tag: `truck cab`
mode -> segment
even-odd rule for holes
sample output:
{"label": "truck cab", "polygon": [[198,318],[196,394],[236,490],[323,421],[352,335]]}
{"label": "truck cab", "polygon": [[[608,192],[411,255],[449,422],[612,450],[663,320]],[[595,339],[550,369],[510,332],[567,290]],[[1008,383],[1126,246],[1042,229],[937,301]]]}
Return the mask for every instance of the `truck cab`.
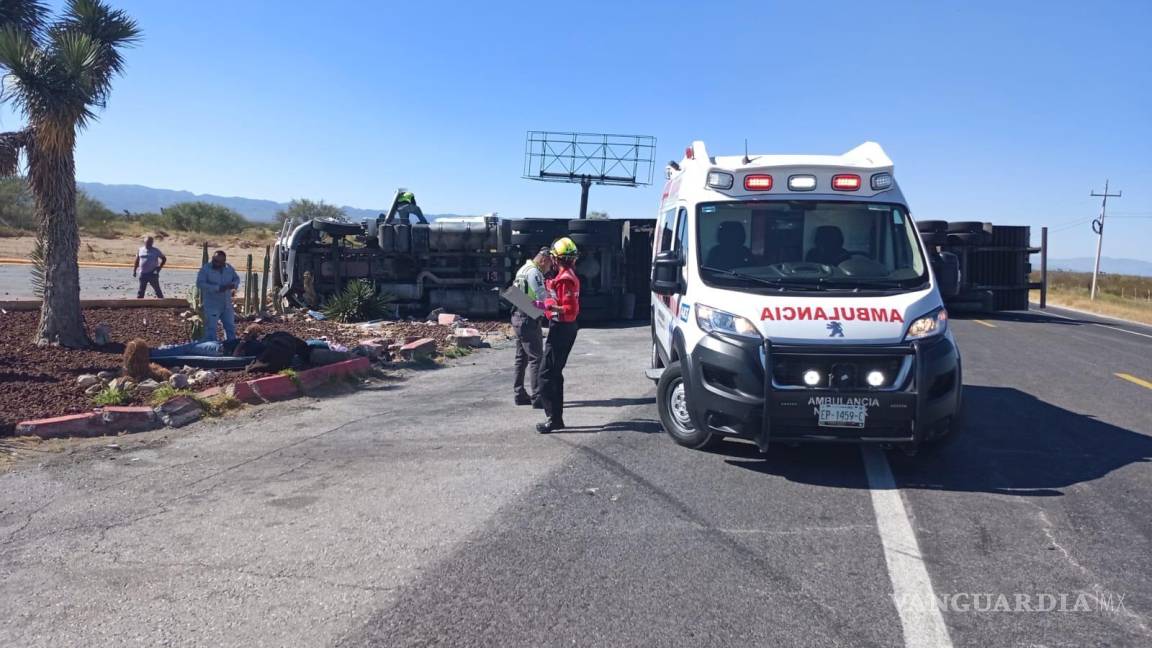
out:
{"label": "truck cab", "polygon": [[897,444],[911,449],[959,428],[962,399],[961,361],[929,258],[893,173],[893,164],[878,144],[869,142],[838,156],[798,155],[710,156],[702,141],[689,146],[682,161],[669,164],[657,222],[652,273],[652,369],[648,376],[657,380],[659,417],[667,433],[679,444],[702,449],[727,436],[753,440],[765,452],[771,442],[840,442]]}

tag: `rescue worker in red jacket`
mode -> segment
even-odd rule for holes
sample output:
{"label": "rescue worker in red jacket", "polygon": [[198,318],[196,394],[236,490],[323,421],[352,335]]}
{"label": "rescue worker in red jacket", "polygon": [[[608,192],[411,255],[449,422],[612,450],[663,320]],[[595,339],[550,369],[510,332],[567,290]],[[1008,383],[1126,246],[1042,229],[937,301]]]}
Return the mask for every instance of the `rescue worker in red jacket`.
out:
{"label": "rescue worker in red jacket", "polygon": [[538,433],[547,433],[563,429],[564,383],[563,371],[577,335],[578,327],[576,322],[579,314],[580,282],[573,269],[579,252],[571,238],[565,237],[553,242],[552,253],[558,272],[555,278],[547,281],[548,297],[545,301],[545,307],[550,319],[549,329],[539,379],[540,396],[547,419],[544,423],[537,424],[536,429]]}

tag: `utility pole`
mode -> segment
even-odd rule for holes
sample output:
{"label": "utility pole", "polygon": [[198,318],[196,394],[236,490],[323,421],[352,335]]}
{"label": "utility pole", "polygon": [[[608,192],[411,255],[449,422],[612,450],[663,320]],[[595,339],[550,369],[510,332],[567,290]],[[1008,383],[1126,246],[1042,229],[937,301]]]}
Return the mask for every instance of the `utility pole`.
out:
{"label": "utility pole", "polygon": [[1115,194],[1109,194],[1109,181],[1106,179],[1105,189],[1103,193],[1099,193],[1092,191],[1090,195],[1094,197],[1102,197],[1102,205],[1100,217],[1092,222],[1093,231],[1098,235],[1098,241],[1093,275],[1091,288],[1090,299],[1095,300],[1097,294],[1098,278],[1101,258],[1104,223],[1106,212],[1107,201],[1109,197],[1114,197],[1118,198],[1122,196],[1122,191]]}

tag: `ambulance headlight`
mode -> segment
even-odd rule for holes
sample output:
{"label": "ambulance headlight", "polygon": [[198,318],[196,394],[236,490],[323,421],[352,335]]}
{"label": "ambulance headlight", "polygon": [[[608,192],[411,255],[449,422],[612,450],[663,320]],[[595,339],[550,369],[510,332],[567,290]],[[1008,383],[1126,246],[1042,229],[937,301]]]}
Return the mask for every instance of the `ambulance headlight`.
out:
{"label": "ambulance headlight", "polygon": [[905,340],[922,339],[938,335],[943,334],[947,328],[948,317],[945,308],[940,308],[928,314],[913,321],[909,326],[905,336]]}
{"label": "ambulance headlight", "polygon": [[734,177],[732,174],[716,171],[708,173],[707,183],[709,188],[718,189],[732,189],[734,182]]}
{"label": "ambulance headlight", "polygon": [[699,327],[706,332],[710,333],[714,332],[759,339],[761,335],[752,322],[745,318],[712,308],[701,304],[696,304],[696,320]]}
{"label": "ambulance headlight", "polygon": [[803,380],[806,386],[815,387],[820,383],[822,378],[821,374],[815,370],[808,370],[803,375]]}

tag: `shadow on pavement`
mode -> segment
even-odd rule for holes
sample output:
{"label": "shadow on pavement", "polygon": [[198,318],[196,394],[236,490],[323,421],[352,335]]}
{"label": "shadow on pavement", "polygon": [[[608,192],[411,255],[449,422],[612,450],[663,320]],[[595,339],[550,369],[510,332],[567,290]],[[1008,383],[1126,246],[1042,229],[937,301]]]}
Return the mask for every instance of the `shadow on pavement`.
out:
{"label": "shadow on pavement", "polygon": [[644,434],[662,433],[662,427],[658,421],[647,419],[614,420],[601,426],[572,426],[550,433],[551,435],[572,434],[608,433],[615,432],[634,432]]}
{"label": "shadow on pavement", "polygon": [[956,320],[982,320],[990,322],[1003,321],[1036,324],[1047,324],[1081,326],[1079,325],[1103,323],[1089,320],[1053,316],[1033,311],[1000,311],[992,313],[949,313],[950,318]]}
{"label": "shadow on pavement", "polygon": [[565,408],[596,407],[621,407],[645,405],[655,405],[655,397],[631,398],[616,398],[600,400],[568,401],[565,402]]}
{"label": "shadow on pavement", "polygon": [[[967,385],[964,390],[967,425],[957,436],[936,446],[926,446],[914,458],[895,451],[888,456],[900,488],[989,493],[1028,496],[1063,496],[1062,489],[1084,482],[1094,481],[1128,465],[1152,460],[1152,436],[1123,428],[1049,404],[1017,389]],[[854,446],[829,446],[811,445],[794,448],[771,447],[768,456],[758,460],[755,446],[727,441],[720,452],[730,455],[729,464],[799,482],[832,487],[867,487],[858,449]]]}

